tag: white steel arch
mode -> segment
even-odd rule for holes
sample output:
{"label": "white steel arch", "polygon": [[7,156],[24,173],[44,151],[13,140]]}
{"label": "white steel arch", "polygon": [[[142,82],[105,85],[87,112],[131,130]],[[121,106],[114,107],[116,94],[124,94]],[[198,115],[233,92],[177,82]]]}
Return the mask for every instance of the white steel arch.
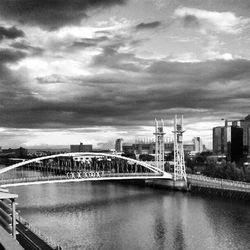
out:
{"label": "white steel arch", "polygon": [[77,152],[75,153],[66,153],[53,155],[40,157],[14,164],[10,166],[0,169],[0,174],[2,174],[9,171],[25,165],[31,163],[43,160],[56,158],[61,157],[67,157],[86,156],[96,156],[109,157],[121,159],[129,161],[135,163],[144,167],[154,172],[155,173],[161,173],[164,175],[168,174],[162,170],[155,167],[147,163],[133,159],[118,155],[102,153],[88,152]]}

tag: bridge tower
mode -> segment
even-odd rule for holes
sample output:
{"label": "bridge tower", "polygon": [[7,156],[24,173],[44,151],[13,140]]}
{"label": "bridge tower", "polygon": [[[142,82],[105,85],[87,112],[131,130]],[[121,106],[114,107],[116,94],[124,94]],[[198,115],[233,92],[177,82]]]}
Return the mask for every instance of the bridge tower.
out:
{"label": "bridge tower", "polygon": [[164,171],[164,134],[165,136],[164,129],[164,123],[162,119],[159,123],[155,118],[155,134],[154,132],[155,138],[155,163],[157,168]]}
{"label": "bridge tower", "polygon": [[182,115],[180,119],[177,118],[177,115],[175,115],[174,120],[174,132],[173,130],[174,136],[174,180],[187,180],[186,177],[186,171],[184,158],[183,139],[183,133],[185,132],[183,129],[183,117]]}

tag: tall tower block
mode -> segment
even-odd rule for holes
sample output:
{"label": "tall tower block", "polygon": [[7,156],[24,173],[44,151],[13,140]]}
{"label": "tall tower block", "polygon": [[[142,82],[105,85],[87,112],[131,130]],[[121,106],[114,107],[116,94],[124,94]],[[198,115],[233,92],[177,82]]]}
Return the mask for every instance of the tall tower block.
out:
{"label": "tall tower block", "polygon": [[173,134],[174,132],[174,180],[185,180],[186,182],[186,171],[184,158],[183,139],[183,133],[185,132],[183,129],[183,117],[182,115],[180,119],[177,118],[177,115],[175,115],[174,120],[174,129]]}
{"label": "tall tower block", "polygon": [[163,171],[164,171],[164,134],[165,136],[164,129],[164,123],[162,119],[159,123],[155,118],[155,134],[154,132],[155,138],[155,159],[156,167]]}

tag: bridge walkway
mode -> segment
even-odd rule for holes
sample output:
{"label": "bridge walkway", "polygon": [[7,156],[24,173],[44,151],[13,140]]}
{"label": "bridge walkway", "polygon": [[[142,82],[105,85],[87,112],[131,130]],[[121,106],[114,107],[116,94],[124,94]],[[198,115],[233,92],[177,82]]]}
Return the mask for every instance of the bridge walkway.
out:
{"label": "bridge walkway", "polygon": [[187,177],[188,182],[191,186],[205,188],[215,189],[240,192],[249,193],[250,195],[250,183],[234,181],[230,180],[215,178],[200,175],[196,175],[189,174]]}
{"label": "bridge walkway", "polygon": [[3,250],[24,250],[24,248],[15,240],[14,239],[9,233],[0,226],[0,249]]}
{"label": "bridge walkway", "polygon": [[44,183],[70,182],[91,181],[114,180],[120,180],[125,179],[123,180],[132,179],[148,179],[167,178],[161,173],[110,173],[100,174],[94,173],[87,175],[79,175],[76,173],[72,175],[69,172],[69,175],[58,175],[44,176],[24,177],[20,178],[4,179],[0,180],[0,185],[1,187],[5,187],[19,185],[25,185],[25,183],[35,184]]}
{"label": "bridge walkway", "polygon": [[18,231],[17,238],[18,242],[25,248],[23,249],[36,250],[48,250],[63,249],[59,247],[59,246],[46,236],[44,235],[37,229],[32,226],[25,220],[22,217],[18,216],[17,221],[17,233]]}

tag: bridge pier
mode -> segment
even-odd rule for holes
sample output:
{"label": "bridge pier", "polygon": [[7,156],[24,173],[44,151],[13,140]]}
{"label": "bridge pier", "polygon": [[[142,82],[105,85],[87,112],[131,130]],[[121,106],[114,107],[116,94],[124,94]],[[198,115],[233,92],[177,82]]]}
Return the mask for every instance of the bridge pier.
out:
{"label": "bridge pier", "polygon": [[145,181],[146,185],[150,186],[155,187],[172,190],[179,191],[187,191],[189,190],[187,181],[183,180],[174,180],[160,179],[157,179],[153,180],[147,180]]}

